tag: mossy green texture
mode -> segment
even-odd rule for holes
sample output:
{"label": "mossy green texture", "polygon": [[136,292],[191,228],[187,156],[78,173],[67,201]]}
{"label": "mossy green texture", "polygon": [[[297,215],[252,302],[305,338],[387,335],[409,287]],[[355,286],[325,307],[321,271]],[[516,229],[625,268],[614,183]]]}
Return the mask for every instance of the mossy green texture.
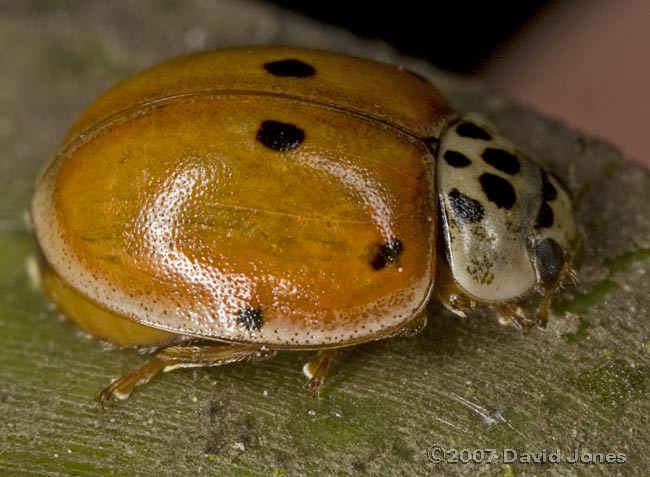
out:
{"label": "mossy green texture", "polygon": [[591,326],[589,322],[585,318],[579,317],[579,323],[577,328],[574,332],[568,333],[564,333],[560,336],[568,343],[575,344],[580,343],[589,338],[588,330]]}
{"label": "mossy green texture", "polygon": [[640,262],[650,259],[650,249],[643,248],[626,252],[616,257],[606,260],[603,265],[607,268],[609,272],[606,278],[593,285],[589,291],[585,293],[579,293],[571,299],[561,301],[554,305],[553,310],[556,314],[560,315],[569,312],[579,315],[579,324],[575,332],[565,333],[561,335],[568,343],[575,344],[579,343],[590,337],[588,331],[591,326],[588,320],[584,317],[592,307],[604,303],[610,295],[620,290],[621,286],[612,277],[615,273],[623,272],[633,265]]}
{"label": "mossy green texture", "polygon": [[573,377],[569,380],[569,384],[577,389],[591,396],[596,402],[610,409],[617,409],[633,399],[640,398],[646,399],[650,398],[650,367],[645,365],[633,366],[625,360],[605,358],[597,360],[589,366],[582,369]]}
{"label": "mossy green texture", "polygon": [[609,270],[611,274],[624,271],[636,263],[650,259],[650,249],[646,248],[641,248],[628,251],[616,257],[606,260],[604,264]]}

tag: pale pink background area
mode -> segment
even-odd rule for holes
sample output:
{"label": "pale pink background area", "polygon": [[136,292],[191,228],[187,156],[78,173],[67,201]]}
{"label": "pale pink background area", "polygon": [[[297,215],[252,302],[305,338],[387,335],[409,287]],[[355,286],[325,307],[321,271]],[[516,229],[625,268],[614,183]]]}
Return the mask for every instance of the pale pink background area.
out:
{"label": "pale pink background area", "polygon": [[498,52],[484,70],[485,80],[506,94],[591,135],[602,138],[616,145],[628,156],[650,167],[650,0],[570,0],[553,4],[521,30],[503,49]]}

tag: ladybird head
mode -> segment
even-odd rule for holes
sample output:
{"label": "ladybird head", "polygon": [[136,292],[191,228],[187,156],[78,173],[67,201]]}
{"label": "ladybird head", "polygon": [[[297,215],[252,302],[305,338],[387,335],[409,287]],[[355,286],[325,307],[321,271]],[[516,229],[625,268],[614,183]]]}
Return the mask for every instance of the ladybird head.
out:
{"label": "ladybird head", "polygon": [[437,161],[437,188],[444,249],[451,277],[460,290],[475,302],[497,305],[516,302],[536,289],[548,296],[572,270],[579,239],[569,190],[560,179],[523,154],[512,142],[500,135],[485,121],[473,115],[458,120],[448,125],[441,138]]}

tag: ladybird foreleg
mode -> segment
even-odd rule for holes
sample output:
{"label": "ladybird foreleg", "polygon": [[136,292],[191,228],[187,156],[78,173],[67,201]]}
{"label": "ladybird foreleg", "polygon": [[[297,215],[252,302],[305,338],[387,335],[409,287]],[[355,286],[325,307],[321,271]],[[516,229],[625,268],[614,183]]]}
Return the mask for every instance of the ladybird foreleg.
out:
{"label": "ladybird foreleg", "polygon": [[312,393],[317,396],[320,388],[327,374],[330,365],[336,350],[332,349],[325,349],[320,351],[319,352],[315,359],[306,363],[303,367],[303,372],[309,379],[307,386]]}
{"label": "ladybird foreleg", "polygon": [[127,399],[135,387],[145,384],[151,380],[157,373],[165,367],[165,362],[156,357],[140,368],[133,372],[115,379],[100,394],[97,398],[97,400],[102,408],[105,409],[109,401],[114,397],[119,400],[123,400]]}
{"label": "ladybird foreleg", "polygon": [[190,367],[202,367],[223,365],[247,359],[270,357],[274,352],[255,345],[224,344],[220,343],[211,345],[201,345],[171,346],[164,349],[145,365],[133,372],[116,379],[100,393],[97,399],[104,409],[108,402],[114,397],[120,400],[126,400],[134,389],[149,382],[155,375],[161,371],[167,372],[177,368]]}
{"label": "ladybird foreleg", "polygon": [[558,276],[554,285],[548,287],[542,296],[537,315],[537,326],[541,328],[546,328],[550,312],[552,299],[556,292],[567,282],[576,285],[577,283],[577,274],[575,269],[569,264],[565,264]]}
{"label": "ladybird foreleg", "polygon": [[537,315],[537,326],[543,329],[547,327],[549,312],[551,304],[551,299],[555,290],[551,290],[544,294],[542,298]]}
{"label": "ladybird foreleg", "polygon": [[521,307],[516,304],[504,304],[495,307],[499,318],[499,322],[504,325],[512,324],[516,328],[524,335],[528,334],[534,325],[536,323],[526,317]]}

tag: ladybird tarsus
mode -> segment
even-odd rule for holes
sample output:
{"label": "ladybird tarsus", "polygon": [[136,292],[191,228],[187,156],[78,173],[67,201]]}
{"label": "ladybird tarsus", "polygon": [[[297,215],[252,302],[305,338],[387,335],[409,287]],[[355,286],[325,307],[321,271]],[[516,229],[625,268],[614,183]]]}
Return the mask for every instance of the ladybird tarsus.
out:
{"label": "ladybird tarsus", "polygon": [[318,352],[317,356],[311,361],[306,363],[303,367],[303,372],[309,379],[306,386],[312,394],[317,397],[319,396],[319,391],[326,377],[332,360],[336,351],[335,349],[325,349]]}
{"label": "ladybird tarsus", "polygon": [[99,395],[96,399],[102,409],[106,410],[110,401],[114,398],[121,400],[126,400],[131,394],[135,388],[147,383],[157,374],[168,365],[164,358],[157,356],[143,366],[128,374],[120,377],[112,381]]}
{"label": "ladybird tarsus", "polygon": [[499,321],[503,324],[509,324],[514,326],[523,335],[528,335],[535,323],[527,318],[521,307],[515,303],[506,303],[501,305],[495,306],[495,309],[499,316]]}

